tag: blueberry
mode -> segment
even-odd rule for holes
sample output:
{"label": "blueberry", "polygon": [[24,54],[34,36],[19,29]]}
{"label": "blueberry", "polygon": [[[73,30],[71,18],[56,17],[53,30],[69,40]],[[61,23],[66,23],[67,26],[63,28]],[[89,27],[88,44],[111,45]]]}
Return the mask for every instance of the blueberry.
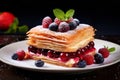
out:
{"label": "blueberry", "polygon": [[14,53],[11,58],[14,60],[17,60],[18,58],[18,54]]}
{"label": "blueberry", "polygon": [[74,20],[70,22],[69,21],[70,30],[74,30],[77,26],[77,24]]}
{"label": "blueberry", "polygon": [[74,18],[73,21],[75,21],[77,25],[77,27],[80,23],[80,21],[76,18]]}
{"label": "blueberry", "polygon": [[35,65],[38,67],[42,67],[44,65],[44,61],[40,60],[36,60],[38,61],[35,61]]}
{"label": "blueberry", "polygon": [[78,67],[81,68],[87,67],[85,66],[87,65],[85,60],[80,60],[78,63]]}
{"label": "blueberry", "polygon": [[57,31],[58,29],[58,25],[54,22],[49,25],[49,29],[53,31]]}
{"label": "blueberry", "polygon": [[105,62],[104,61],[104,57],[100,54],[98,53],[94,55],[95,63],[98,64]]}
{"label": "blueberry", "polygon": [[68,32],[66,31],[70,30],[69,24],[66,22],[61,22],[58,27],[58,31],[63,32]]}

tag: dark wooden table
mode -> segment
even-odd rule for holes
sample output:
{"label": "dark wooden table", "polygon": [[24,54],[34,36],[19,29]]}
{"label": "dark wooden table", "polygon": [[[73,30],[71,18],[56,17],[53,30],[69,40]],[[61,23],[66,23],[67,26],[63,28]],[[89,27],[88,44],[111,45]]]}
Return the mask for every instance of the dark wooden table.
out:
{"label": "dark wooden table", "polygon": [[[115,64],[108,67],[107,67],[100,69],[92,71],[87,73],[77,74],[76,73],[70,74],[53,73],[37,72],[28,70],[24,70],[19,68],[8,65],[0,61],[0,80],[120,80],[120,62]],[[27,37],[24,35],[0,35],[0,47],[2,47],[10,43],[22,40],[23,40]],[[105,40],[108,40],[115,43],[120,44],[120,35],[113,35],[109,36],[108,35],[104,36],[94,36],[97,38]]]}

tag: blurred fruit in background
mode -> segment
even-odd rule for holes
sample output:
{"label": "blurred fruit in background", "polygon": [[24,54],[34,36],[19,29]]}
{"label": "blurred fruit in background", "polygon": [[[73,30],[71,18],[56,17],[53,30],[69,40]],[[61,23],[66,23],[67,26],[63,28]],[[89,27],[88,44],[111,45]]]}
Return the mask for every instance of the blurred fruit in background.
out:
{"label": "blurred fruit in background", "polygon": [[12,13],[8,12],[2,12],[4,13],[0,13],[0,30],[5,30],[9,29],[10,26],[13,22],[15,18],[15,17]]}
{"label": "blurred fruit in background", "polygon": [[0,15],[0,30],[1,32],[6,34],[17,33],[26,33],[28,30],[28,26],[26,25],[21,25],[20,27],[19,23],[19,20],[18,19],[13,13],[5,11],[6,12],[1,12]]}

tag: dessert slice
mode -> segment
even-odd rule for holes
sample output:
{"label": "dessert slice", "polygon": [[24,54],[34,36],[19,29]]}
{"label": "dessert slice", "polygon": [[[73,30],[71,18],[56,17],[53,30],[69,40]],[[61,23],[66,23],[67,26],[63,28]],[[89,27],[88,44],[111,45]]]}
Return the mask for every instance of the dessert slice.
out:
{"label": "dessert slice", "polygon": [[[47,16],[47,17],[44,18],[42,22],[42,25],[37,25],[39,26],[34,27],[27,32],[27,37],[28,35],[27,41],[29,54],[32,55],[31,57],[38,60],[40,59],[48,63],[62,66],[71,67],[76,66],[79,61],[83,59],[85,55],[93,55],[95,54],[94,41],[95,30],[92,26],[85,24],[81,24],[78,19],[75,19],[71,16],[68,17],[68,19],[63,19],[55,18],[54,22],[53,23],[51,18]],[[65,13],[71,12],[71,15],[74,11],[75,10],[70,10],[67,12]],[[54,14],[57,13],[56,11],[60,10],[58,9],[56,10],[54,10]]]}

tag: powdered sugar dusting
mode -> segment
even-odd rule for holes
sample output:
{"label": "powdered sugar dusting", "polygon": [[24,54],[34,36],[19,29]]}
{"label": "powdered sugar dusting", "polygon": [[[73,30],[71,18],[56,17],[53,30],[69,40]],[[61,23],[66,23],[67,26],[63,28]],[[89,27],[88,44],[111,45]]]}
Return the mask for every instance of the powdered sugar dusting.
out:
{"label": "powdered sugar dusting", "polygon": [[42,25],[38,25],[35,27],[34,28],[38,30],[42,30],[46,33],[49,31],[54,34],[59,35],[69,34],[73,34],[76,33],[76,30],[81,29],[86,27],[90,27],[90,25],[86,24],[79,24],[79,26],[77,26],[77,28],[73,30],[70,30],[66,32],[58,32],[52,31],[47,28],[43,28]]}

